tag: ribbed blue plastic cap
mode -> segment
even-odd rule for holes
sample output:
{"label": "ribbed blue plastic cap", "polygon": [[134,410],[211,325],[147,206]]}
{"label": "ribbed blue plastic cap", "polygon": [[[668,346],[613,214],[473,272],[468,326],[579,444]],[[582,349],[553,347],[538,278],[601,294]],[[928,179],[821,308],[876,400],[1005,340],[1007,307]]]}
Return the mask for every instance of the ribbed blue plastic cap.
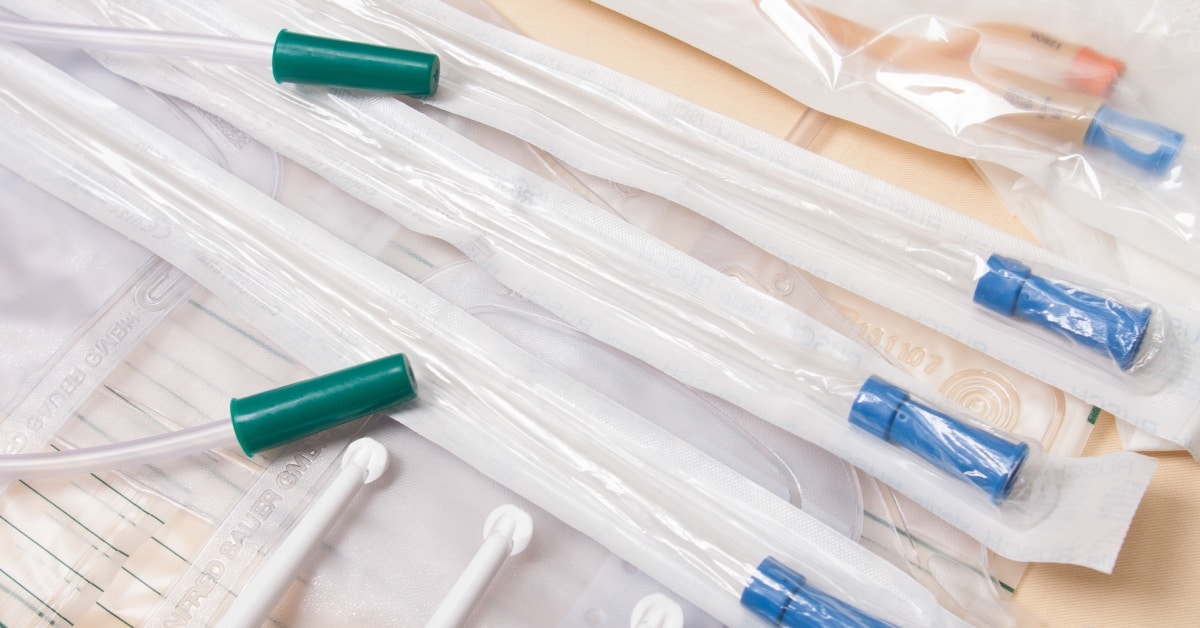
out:
{"label": "ribbed blue plastic cap", "polygon": [[[1167,174],[1178,155],[1185,137],[1182,133],[1150,121],[1123,114],[1107,106],[1100,106],[1084,138],[1085,143],[1112,152],[1127,162],[1156,175]],[[1147,148],[1140,150],[1134,146]]]}
{"label": "ribbed blue plastic cap", "polygon": [[902,405],[910,397],[907,392],[872,375],[862,386],[856,396],[850,411],[849,420],[854,425],[885,441],[889,440],[893,422]]}
{"label": "ribbed blue plastic cap", "polygon": [[978,280],[973,298],[976,303],[1007,316],[1029,321],[1090,349],[1109,356],[1125,371],[1134,367],[1150,324],[1152,309],[1129,306],[1103,294],[1095,294],[1073,285],[1058,282],[1033,274],[1028,266],[1019,261],[993,254],[987,261],[988,271]]}
{"label": "ribbed blue plastic cap", "polygon": [[856,626],[862,628],[891,628],[891,624],[866,614],[844,601],[806,584],[805,578],[771,557],[766,557],[741,595],[741,604],[773,625],[788,628],[810,628],[820,626]]}
{"label": "ribbed blue plastic cap", "polygon": [[793,593],[805,584],[805,578],[771,557],[767,557],[760,564],[741,595],[740,601],[743,606],[774,625],[779,625],[792,600]]}
{"label": "ribbed blue plastic cap", "polygon": [[1006,316],[1012,316],[1015,311],[1018,298],[1027,278],[1031,272],[1030,268],[1017,260],[992,254],[987,261],[988,271],[978,280],[973,297],[974,302]]}
{"label": "ribbed blue plastic cap", "polygon": [[1031,274],[1023,290],[1015,312],[1018,317],[1038,324],[1089,348],[1108,355],[1124,370],[1129,370],[1135,363],[1149,325],[1152,312],[1149,308],[1136,309],[1107,296],[1092,293],[1071,285],[1056,282]]}
{"label": "ribbed blue plastic cap", "polygon": [[998,504],[1010,495],[1029,450],[1027,443],[1007,439],[914,400],[907,392],[872,375],[859,391],[851,410],[850,419],[853,424],[916,455],[946,473],[976,486],[987,494]]}

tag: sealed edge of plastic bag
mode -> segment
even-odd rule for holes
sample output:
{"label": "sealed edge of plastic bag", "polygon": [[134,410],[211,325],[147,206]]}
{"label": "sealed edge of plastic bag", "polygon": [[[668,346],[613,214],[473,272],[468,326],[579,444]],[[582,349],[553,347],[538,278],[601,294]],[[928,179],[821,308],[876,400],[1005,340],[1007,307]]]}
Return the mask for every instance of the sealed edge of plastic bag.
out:
{"label": "sealed edge of plastic bag", "polygon": [[[129,233],[225,300],[315,371],[335,369],[386,349],[404,347],[422,371],[422,402],[399,415],[408,426],[464,457],[496,479],[529,494],[569,524],[585,531],[731,625],[758,622],[739,600],[742,593],[807,576],[815,592],[853,601],[861,610],[903,623],[955,624],[917,584],[859,546],[608,401],[536,362],[460,311],[266,198],[186,149],[16,49],[4,48],[8,68],[27,76],[38,74],[37,88],[21,80],[14,89],[47,89],[37,107],[10,93],[5,96],[3,133],[26,149],[19,171],[117,230],[129,232],[131,218],[164,226],[161,238]],[[105,151],[104,161],[80,154],[80,140]],[[680,568],[679,551],[695,558],[704,570]],[[89,121],[100,112],[115,124],[98,129]],[[231,576],[232,564],[220,563],[220,574]],[[801,576],[783,564],[804,565]],[[19,118],[46,124],[12,125]],[[196,580],[218,578],[199,570]],[[187,592],[176,589],[167,603]],[[121,177],[109,169],[121,163]]]}
{"label": "sealed edge of plastic bag", "polygon": [[55,357],[49,371],[8,412],[0,427],[0,443],[5,443],[3,454],[15,454],[39,450],[46,445],[67,419],[73,416],[76,405],[100,385],[109,371],[136,345],[139,339],[186,297],[193,283],[182,273],[158,260],[150,262],[91,320],[80,334]]}

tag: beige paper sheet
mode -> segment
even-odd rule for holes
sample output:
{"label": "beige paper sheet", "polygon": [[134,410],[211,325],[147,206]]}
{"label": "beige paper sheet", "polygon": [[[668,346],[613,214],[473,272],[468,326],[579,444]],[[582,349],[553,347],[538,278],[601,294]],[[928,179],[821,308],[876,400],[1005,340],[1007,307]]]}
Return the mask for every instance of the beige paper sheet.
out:
{"label": "beige paper sheet", "polygon": [[[1184,453],[1157,455],[1160,466],[1131,529],[1112,576],[1080,568],[1055,565],[1032,565],[1016,592],[1015,601],[1050,626],[1200,626],[1200,508],[1200,465]],[[522,32],[551,46],[598,62],[782,138],[806,111],[805,106],[735,69],[669,37],[584,0],[488,0]],[[1032,239],[1028,231],[995,197],[966,160],[929,151],[835,118],[826,123],[809,146],[816,152],[916,192],[1018,236]],[[1084,453],[1095,454],[1120,449],[1112,417],[1106,413],[1102,415]]]}

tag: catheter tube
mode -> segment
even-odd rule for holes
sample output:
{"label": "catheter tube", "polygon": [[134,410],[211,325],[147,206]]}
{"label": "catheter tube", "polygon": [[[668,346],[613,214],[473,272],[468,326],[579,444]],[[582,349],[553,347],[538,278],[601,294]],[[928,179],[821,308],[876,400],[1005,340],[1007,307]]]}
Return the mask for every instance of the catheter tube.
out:
{"label": "catheter tube", "polygon": [[99,50],[181,56],[242,63],[253,63],[269,67],[272,59],[273,44],[230,38],[182,33],[45,23],[18,19],[0,18],[0,38],[23,43],[75,47],[87,50]]}
{"label": "catheter tube", "polygon": [[[811,25],[812,37],[823,38],[829,53],[847,56],[861,51],[878,61],[880,71],[893,74],[894,89],[920,94],[942,90],[967,91],[970,83],[991,92],[1001,100],[976,98],[983,108],[978,112],[962,112],[963,119],[951,122],[959,127],[981,121],[1015,128],[1113,152],[1128,164],[1157,175],[1166,175],[1174,165],[1183,143],[1183,134],[1149,120],[1138,119],[1110,108],[1096,92],[1108,91],[1123,65],[1091,50],[1068,44],[1068,48],[1084,55],[1076,65],[1074,61],[1062,83],[1082,83],[1081,92],[1028,76],[1024,67],[1020,72],[990,66],[981,52],[986,38],[1014,41],[1014,35],[1030,38],[1032,31],[994,23],[976,28],[946,24],[940,38],[888,34],[805,4],[792,3],[793,11]],[[1042,45],[1044,59],[1055,59],[1060,52]],[[1063,43],[1042,35],[1042,40],[1054,41],[1061,48]],[[1097,79],[1097,67],[1106,67],[1101,76]]]}
{"label": "catheter tube", "polygon": [[1032,54],[1040,53],[1045,62],[1055,57],[1068,61],[1060,77],[1045,77],[1071,86],[1080,91],[1098,96],[1107,95],[1125,70],[1125,64],[1118,59],[1106,56],[1091,48],[1056,37],[1023,25],[1008,23],[986,23],[963,27],[949,26],[941,39],[921,39],[884,33],[807,3],[790,2],[794,12],[810,23],[816,31],[837,47],[844,56],[862,48],[879,59],[888,59],[902,54],[907,57],[953,56],[966,58],[988,44],[1022,45]]}
{"label": "catheter tube", "polygon": [[0,480],[30,479],[84,474],[99,471],[154,463],[212,449],[238,445],[230,421],[216,421],[211,423],[146,438],[75,450],[0,456]]}

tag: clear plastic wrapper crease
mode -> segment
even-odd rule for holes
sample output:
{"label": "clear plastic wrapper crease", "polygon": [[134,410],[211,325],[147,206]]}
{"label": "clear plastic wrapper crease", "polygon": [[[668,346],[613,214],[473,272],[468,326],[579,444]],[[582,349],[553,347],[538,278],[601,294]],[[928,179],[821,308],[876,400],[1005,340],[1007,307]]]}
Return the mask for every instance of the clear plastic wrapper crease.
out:
{"label": "clear plastic wrapper crease", "polygon": [[[253,115],[234,107],[215,107],[219,113],[417,231],[448,239],[513,289],[595,337],[648,361],[684,382],[723,397],[866,468],[1002,555],[1017,559],[1072,562],[1108,570],[1152,469],[1151,461],[1127,455],[1076,461],[1050,458],[1031,464],[1021,472],[1028,482],[1004,508],[997,508],[967,482],[946,484],[940,470],[849,425],[846,419],[867,374],[883,374],[887,383],[921,391],[873,355],[795,311],[701,265],[573,197],[510,166],[405,107],[386,99],[331,96],[302,100],[283,92],[254,89],[256,79],[226,72],[224,83],[250,82],[234,91],[308,112],[291,117]],[[334,139],[328,130],[302,129],[310,121],[344,117],[373,130]],[[889,387],[876,396],[915,416],[952,414],[907,398],[895,399]],[[189,99],[206,100],[197,90],[212,91],[200,80],[189,89],[176,73],[167,89]],[[372,149],[338,157],[336,167],[320,144],[347,145],[365,141]],[[321,135],[324,141],[305,147],[300,138]],[[638,299],[623,296],[637,285]],[[1090,533],[1078,534],[1084,520]]]}
{"label": "clear plastic wrapper crease", "polygon": [[[7,166],[168,259],[220,296],[314,370],[330,370],[388,351],[405,350],[420,366],[421,403],[399,416],[406,424],[600,541],[730,625],[756,625],[759,620],[738,601],[757,582],[807,589],[813,595],[831,595],[867,613],[899,624],[958,625],[922,588],[881,559],[613,403],[537,362],[446,302],[333,237],[26,53],[3,47],[7,88],[0,97],[0,134],[23,150],[22,164],[10,159]],[[100,129],[76,108],[108,116],[114,125]],[[803,571],[810,585],[796,584],[795,570]]]}

